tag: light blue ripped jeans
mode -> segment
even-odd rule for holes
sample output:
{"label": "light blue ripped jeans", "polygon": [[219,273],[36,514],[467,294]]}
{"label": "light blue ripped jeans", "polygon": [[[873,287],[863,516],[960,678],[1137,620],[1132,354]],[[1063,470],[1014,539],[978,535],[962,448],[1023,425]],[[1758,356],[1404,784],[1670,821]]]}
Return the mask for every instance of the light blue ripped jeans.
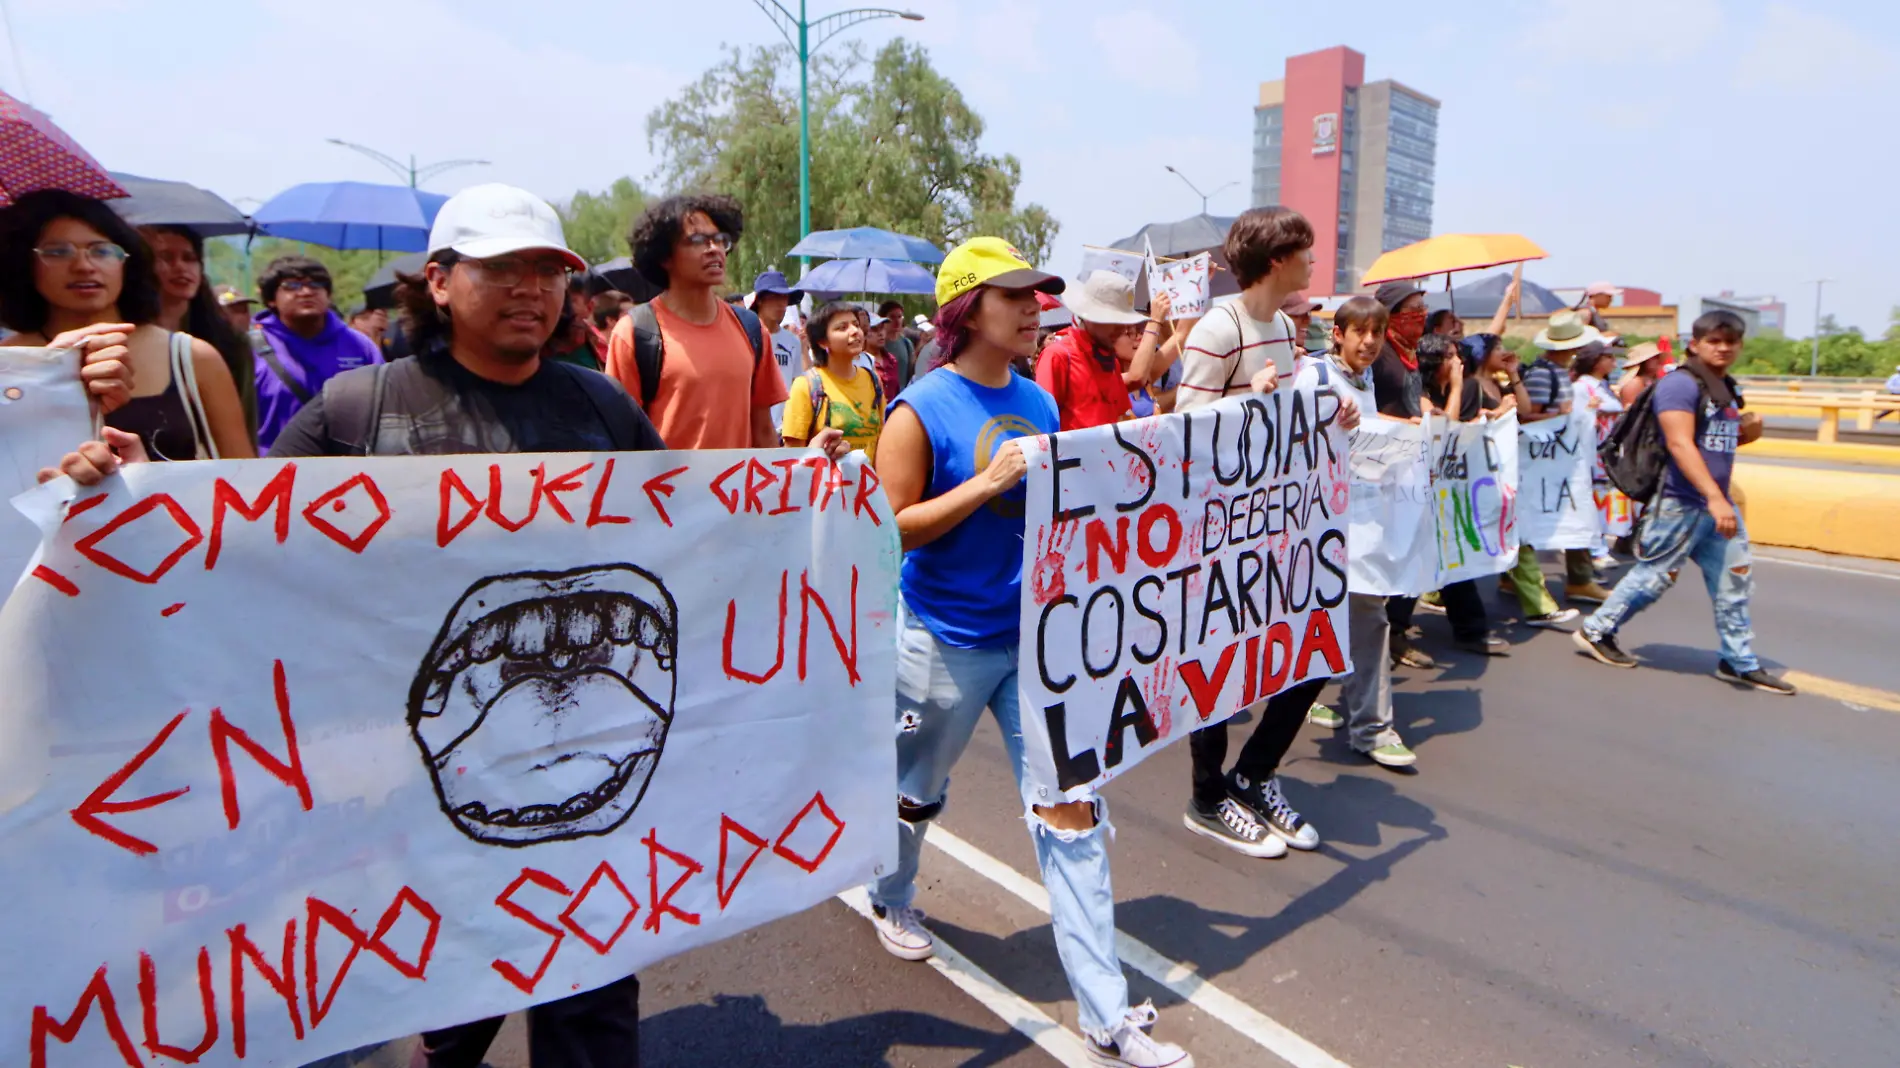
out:
{"label": "light blue ripped jeans", "polygon": [[1662,497],[1643,521],[1637,539],[1637,564],[1620,580],[1609,599],[1583,624],[1583,632],[1592,639],[1614,634],[1626,620],[1655,602],[1673,585],[1681,568],[1691,560],[1701,569],[1713,606],[1715,626],[1723,658],[1736,672],[1745,674],[1761,667],[1753,651],[1749,604],[1752,587],[1752,558],[1746,529],[1738,516],[1735,537],[1722,538],[1707,508],[1671,497]]}
{"label": "light blue ripped jeans", "polygon": [[[1059,957],[1077,1000],[1080,1027],[1098,1039],[1120,1024],[1129,1010],[1127,985],[1115,947],[1114,901],[1105,839],[1110,830],[1105,801],[1095,797],[1096,827],[1082,833],[1052,829],[1030,807],[1061,799],[1040,797],[1027,779],[1017,687],[1018,648],[962,649],[941,644],[916,618],[907,616],[899,643],[896,702],[899,794],[907,808],[938,806],[945,800],[951,770],[966,747],[986,705],[995,715],[1014,771],[1049,902]],[[919,821],[899,820],[900,848],[896,870],[866,888],[872,902],[887,909],[911,905],[922,847],[930,816]]]}

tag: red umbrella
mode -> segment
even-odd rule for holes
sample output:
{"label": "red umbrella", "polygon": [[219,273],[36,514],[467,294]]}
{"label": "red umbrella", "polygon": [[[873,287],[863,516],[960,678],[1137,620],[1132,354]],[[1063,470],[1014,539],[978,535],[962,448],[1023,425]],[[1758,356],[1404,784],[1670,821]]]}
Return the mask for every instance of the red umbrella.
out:
{"label": "red umbrella", "polygon": [[1054,296],[1037,291],[1035,294],[1040,310],[1049,311],[1064,307],[1060,300]]}
{"label": "red umbrella", "polygon": [[60,189],[96,199],[122,198],[128,195],[91,156],[41,112],[0,91],[0,204],[10,204],[19,195],[42,189]]}

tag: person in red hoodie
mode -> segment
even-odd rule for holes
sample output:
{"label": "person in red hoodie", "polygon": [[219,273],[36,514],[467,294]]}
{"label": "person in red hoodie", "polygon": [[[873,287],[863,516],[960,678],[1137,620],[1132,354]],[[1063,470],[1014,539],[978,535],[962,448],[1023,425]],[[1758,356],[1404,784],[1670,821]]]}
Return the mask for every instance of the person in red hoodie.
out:
{"label": "person in red hoodie", "polygon": [[[1149,383],[1160,337],[1160,317],[1167,312],[1164,305],[1153,318],[1134,309],[1134,283],[1111,271],[1093,271],[1064,300],[1076,322],[1051,336],[1040,352],[1036,366],[1036,382],[1056,399],[1062,431],[1098,426],[1132,417],[1130,386]],[[1128,371],[1122,371],[1122,358],[1129,358]]]}

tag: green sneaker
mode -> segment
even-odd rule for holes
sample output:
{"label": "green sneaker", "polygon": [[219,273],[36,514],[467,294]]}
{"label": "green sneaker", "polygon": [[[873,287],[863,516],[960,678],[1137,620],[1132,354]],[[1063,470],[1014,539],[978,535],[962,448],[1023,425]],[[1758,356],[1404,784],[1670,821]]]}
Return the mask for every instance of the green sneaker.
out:
{"label": "green sneaker", "polygon": [[1365,752],[1368,757],[1376,763],[1386,767],[1408,767],[1414,765],[1417,760],[1416,754],[1401,742],[1393,742]]}
{"label": "green sneaker", "polygon": [[1310,708],[1307,718],[1309,723],[1322,728],[1336,730],[1344,728],[1347,724],[1346,718],[1325,705],[1316,703]]}

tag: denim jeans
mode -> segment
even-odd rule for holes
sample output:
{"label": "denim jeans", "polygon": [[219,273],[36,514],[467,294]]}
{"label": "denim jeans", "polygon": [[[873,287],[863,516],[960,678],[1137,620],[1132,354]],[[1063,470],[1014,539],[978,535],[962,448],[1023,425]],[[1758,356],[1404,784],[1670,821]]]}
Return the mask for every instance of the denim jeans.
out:
{"label": "denim jeans", "polygon": [[[1114,904],[1106,839],[1110,830],[1105,801],[1093,797],[1097,825],[1083,832],[1056,830],[1031,809],[1061,799],[1042,797],[1027,779],[1017,687],[1018,648],[964,649],[943,645],[913,617],[907,618],[899,644],[896,708],[900,810],[931,809],[945,801],[951,769],[965,749],[986,706],[996,718],[1015,774],[1049,904],[1059,957],[1077,1000],[1079,1022],[1084,1032],[1101,1039],[1128,1013],[1128,991],[1115,946]],[[917,819],[899,819],[899,860],[895,870],[866,888],[873,903],[888,909],[908,906],[913,901],[923,839],[934,810]]]}
{"label": "denim jeans", "polygon": [[1636,540],[1637,562],[1617,585],[1612,595],[1583,625],[1583,632],[1590,638],[1612,637],[1627,619],[1651,605],[1673,585],[1682,566],[1691,559],[1701,569],[1713,606],[1715,626],[1723,659],[1740,674],[1755,670],[1761,665],[1752,650],[1752,628],[1749,615],[1749,600],[1752,587],[1752,560],[1747,532],[1738,515],[1735,537],[1722,538],[1709,511],[1697,504],[1664,496],[1644,519]]}

